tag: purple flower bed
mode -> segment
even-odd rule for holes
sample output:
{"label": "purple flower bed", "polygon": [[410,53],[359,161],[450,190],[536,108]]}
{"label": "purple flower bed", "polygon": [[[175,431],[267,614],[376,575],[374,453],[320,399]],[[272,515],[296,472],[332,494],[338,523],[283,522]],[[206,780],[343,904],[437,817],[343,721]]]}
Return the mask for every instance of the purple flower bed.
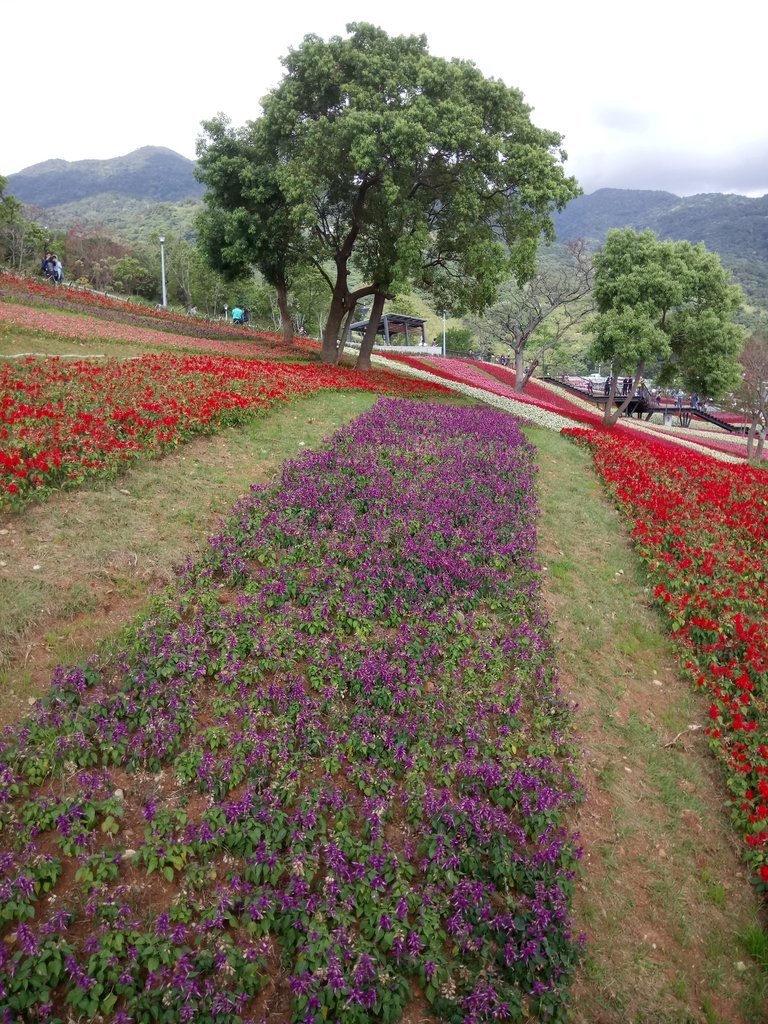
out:
{"label": "purple flower bed", "polygon": [[102,1015],[112,1021],[267,1021],[396,1022],[414,999],[427,1001],[436,1017],[453,1022],[563,1020],[579,944],[570,933],[569,902],[577,851],[563,816],[580,796],[568,733],[572,711],[558,691],[546,618],[539,601],[533,451],[510,416],[495,412],[385,399],[318,450],[286,464],[280,482],[242,499],[203,559],[182,570],[177,597],[143,626],[112,669],[60,669],[36,715],[3,738],[0,753],[0,996],[7,1021]]}

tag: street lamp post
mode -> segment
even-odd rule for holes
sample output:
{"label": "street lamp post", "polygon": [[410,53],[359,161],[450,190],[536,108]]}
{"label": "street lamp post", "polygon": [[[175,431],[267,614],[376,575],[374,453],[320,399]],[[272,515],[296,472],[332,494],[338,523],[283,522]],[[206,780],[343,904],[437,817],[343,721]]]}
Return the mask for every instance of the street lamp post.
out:
{"label": "street lamp post", "polygon": [[162,306],[164,310],[167,306],[166,279],[165,271],[164,248],[165,236],[160,234],[159,239],[160,244],[161,264],[162,298]]}
{"label": "street lamp post", "polygon": [[442,343],[442,354],[444,358],[446,355],[446,311],[443,311],[442,316],[443,320]]}

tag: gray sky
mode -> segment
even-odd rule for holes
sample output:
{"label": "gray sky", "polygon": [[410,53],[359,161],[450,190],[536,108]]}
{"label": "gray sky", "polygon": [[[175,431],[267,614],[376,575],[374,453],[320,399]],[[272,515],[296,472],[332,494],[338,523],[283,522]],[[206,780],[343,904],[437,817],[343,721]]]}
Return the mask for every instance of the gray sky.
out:
{"label": "gray sky", "polygon": [[0,0],[3,31],[3,91],[0,139],[0,176],[48,159],[103,159],[123,155],[145,145],[165,146],[193,159],[201,121],[221,111],[237,126],[260,115],[259,99],[279,82],[284,71],[279,59],[311,32],[325,38],[344,34],[347,22],[369,20],[391,34],[426,34],[432,54],[471,60],[485,73],[523,91],[535,125],[562,133],[568,157],[566,168],[588,193],[602,187],[661,189],[683,195],[710,192],[768,195],[768,131],[765,50],[768,33],[768,4],[763,0],[734,0],[722,7],[691,0],[651,0],[631,5],[609,0],[550,0],[537,4],[501,0],[453,5],[426,0],[389,0],[377,14],[361,14],[360,4],[343,0],[291,0],[263,5],[237,0],[221,0],[203,7],[187,0],[136,0],[127,5],[94,0],[71,0],[65,7],[45,8],[18,0]]}

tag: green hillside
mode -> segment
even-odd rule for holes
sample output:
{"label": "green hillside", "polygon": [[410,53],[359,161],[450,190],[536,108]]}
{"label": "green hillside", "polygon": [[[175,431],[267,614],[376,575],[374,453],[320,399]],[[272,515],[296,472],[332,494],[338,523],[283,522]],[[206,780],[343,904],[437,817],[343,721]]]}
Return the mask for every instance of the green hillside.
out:
{"label": "green hillside", "polygon": [[75,225],[85,229],[104,229],[116,240],[134,244],[144,243],[150,235],[165,232],[191,241],[195,235],[194,220],[202,205],[201,199],[188,198],[175,202],[154,202],[150,200],[127,197],[114,193],[106,193],[58,206],[45,212],[45,223],[51,229],[64,231],[68,228]]}
{"label": "green hillside", "polygon": [[[195,217],[201,207],[202,186],[194,179],[195,162],[163,147],[148,146],[111,160],[45,161],[8,176],[8,192],[23,202],[32,218],[50,229],[64,231],[75,225],[86,230],[99,228],[121,242],[140,245],[151,235],[164,231],[183,239],[193,239]],[[735,195],[711,194],[682,197],[663,191],[605,188],[573,200],[554,219],[558,242],[585,237],[597,247],[611,228],[651,229],[661,238],[701,242],[717,253],[755,306],[768,310],[768,196],[753,198]],[[430,338],[442,331],[442,320],[429,323]]]}
{"label": "green hillside", "polygon": [[679,197],[667,192],[602,188],[594,193],[576,198],[554,220],[558,240],[562,242],[583,237],[599,246],[610,228],[630,227],[638,230],[651,229],[662,239],[686,240],[696,244],[702,242],[711,250],[717,252],[751,300],[768,309],[768,196],[757,198],[718,193]]}
{"label": "green hillside", "polygon": [[105,160],[86,160],[71,162],[60,160],[53,160],[34,165],[8,177],[8,191],[23,203],[49,210],[107,194],[153,202],[173,202],[202,195],[203,187],[194,180],[194,162],[168,149],[148,146],[121,157]]}

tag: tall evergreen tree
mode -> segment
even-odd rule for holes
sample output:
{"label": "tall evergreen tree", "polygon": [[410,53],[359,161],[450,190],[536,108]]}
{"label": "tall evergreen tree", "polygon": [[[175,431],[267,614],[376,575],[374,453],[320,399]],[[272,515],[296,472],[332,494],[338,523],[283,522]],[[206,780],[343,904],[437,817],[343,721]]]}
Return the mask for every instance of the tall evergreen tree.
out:
{"label": "tall evergreen tree", "polygon": [[[199,142],[200,176],[208,189],[209,218],[218,225],[220,252],[242,251],[262,270],[273,258],[286,269],[310,262],[324,275],[332,297],[323,335],[323,361],[335,363],[343,321],[364,297],[373,297],[373,316],[395,289],[409,282],[430,290],[438,307],[456,313],[481,310],[494,299],[499,282],[512,272],[521,282],[533,273],[539,237],[552,237],[551,214],[580,192],[575,180],[564,175],[560,134],[534,127],[520,91],[483,76],[473,63],[430,56],[425,36],[391,37],[371,24],[349,24],[347,38],[309,36],[284,59],[285,78],[263,101],[263,117],[237,132],[225,127],[220,120],[203,125],[209,136]],[[261,228],[251,222],[260,215],[251,196],[263,193],[269,196]],[[353,268],[365,283],[356,288],[350,284]],[[360,365],[367,363],[365,338]]]}
{"label": "tall evergreen tree", "polygon": [[[610,230],[602,251],[595,256],[595,299],[598,312],[591,325],[594,359],[611,363],[613,369],[610,396],[605,408],[604,424],[613,425],[635,395],[641,377],[649,364],[658,367],[658,383],[680,382],[689,390],[718,400],[739,381],[738,357],[743,343],[743,330],[733,320],[742,300],[742,291],[731,283],[731,274],[722,268],[719,257],[701,245],[680,241],[659,241],[652,231]],[[614,408],[617,374],[633,375],[631,391],[620,405]]]}

